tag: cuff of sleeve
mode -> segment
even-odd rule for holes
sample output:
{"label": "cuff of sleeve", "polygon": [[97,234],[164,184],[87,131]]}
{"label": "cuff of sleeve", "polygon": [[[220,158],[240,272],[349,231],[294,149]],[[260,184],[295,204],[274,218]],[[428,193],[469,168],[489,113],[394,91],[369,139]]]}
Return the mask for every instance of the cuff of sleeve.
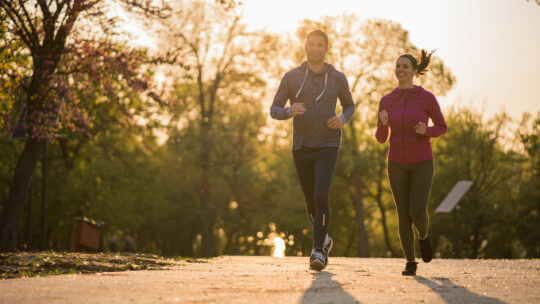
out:
{"label": "cuff of sleeve", "polygon": [[343,114],[342,113],[339,117],[341,118],[344,124],[348,123],[347,122],[347,120]]}
{"label": "cuff of sleeve", "polygon": [[424,136],[430,137],[431,138],[432,136],[431,131],[432,131],[431,127],[427,127]]}
{"label": "cuff of sleeve", "polygon": [[287,110],[286,111],[289,116],[292,116],[292,109],[293,108],[289,107],[285,109]]}

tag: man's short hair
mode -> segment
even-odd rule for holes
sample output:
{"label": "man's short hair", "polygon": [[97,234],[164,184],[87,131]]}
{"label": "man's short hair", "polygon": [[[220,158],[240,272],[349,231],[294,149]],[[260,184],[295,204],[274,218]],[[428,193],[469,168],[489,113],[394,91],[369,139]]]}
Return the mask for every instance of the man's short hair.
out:
{"label": "man's short hair", "polygon": [[313,35],[321,37],[324,39],[326,46],[328,46],[328,37],[326,33],[320,30],[316,30],[312,31],[307,35],[306,40],[310,38],[309,37]]}

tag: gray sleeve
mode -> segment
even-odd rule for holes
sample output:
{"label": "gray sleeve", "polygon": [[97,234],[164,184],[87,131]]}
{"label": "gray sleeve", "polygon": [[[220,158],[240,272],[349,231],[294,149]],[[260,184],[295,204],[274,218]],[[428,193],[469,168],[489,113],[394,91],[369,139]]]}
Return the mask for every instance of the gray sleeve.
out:
{"label": "gray sleeve", "polygon": [[289,99],[290,94],[289,93],[289,86],[287,80],[287,73],[282,79],[273,101],[272,105],[270,109],[270,115],[273,119],[282,120],[290,119],[292,116],[292,109],[289,107],[285,108],[286,103]]}
{"label": "gray sleeve", "polygon": [[353,115],[355,110],[355,106],[349,87],[348,82],[345,76],[343,75],[342,83],[340,87],[340,90],[338,95],[342,108],[343,108],[342,113],[340,116],[344,122],[345,123],[349,122]]}

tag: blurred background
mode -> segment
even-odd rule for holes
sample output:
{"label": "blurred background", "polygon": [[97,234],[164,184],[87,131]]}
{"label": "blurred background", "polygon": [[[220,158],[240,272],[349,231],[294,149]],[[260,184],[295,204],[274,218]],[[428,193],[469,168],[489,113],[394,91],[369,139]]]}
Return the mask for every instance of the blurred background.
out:
{"label": "blurred background", "polygon": [[[400,54],[437,49],[426,76],[415,81],[436,95],[448,123],[448,133],[432,141],[435,158],[435,176],[429,206],[431,234],[437,258],[540,258],[540,236],[540,3],[534,0],[458,1],[383,1],[354,4],[350,1],[163,1],[123,0],[89,1],[62,0],[53,2],[0,0],[0,130],[0,250],[69,250],[76,217],[101,222],[100,250],[148,252],[167,256],[270,255],[282,245],[286,256],[305,256],[311,252],[312,232],[291,155],[292,121],[273,121],[268,110],[282,75],[305,60],[303,45],[307,32],[319,28],[329,35],[330,47],[327,61],[346,74],[357,109],[352,121],[343,128],[343,142],[330,195],[332,217],[329,232],[336,242],[332,256],[402,257],[397,228],[397,216],[386,176],[387,145],[379,145],[374,137],[379,99],[398,85],[394,77],[395,60]],[[442,214],[433,211],[460,179],[474,182],[453,212]]]}

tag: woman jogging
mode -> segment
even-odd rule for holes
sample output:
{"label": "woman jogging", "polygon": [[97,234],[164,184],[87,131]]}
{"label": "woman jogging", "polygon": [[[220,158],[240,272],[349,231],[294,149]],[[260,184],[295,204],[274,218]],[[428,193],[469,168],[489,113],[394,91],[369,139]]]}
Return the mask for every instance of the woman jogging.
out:
{"label": "woman jogging", "polygon": [[[430,139],[438,137],[445,133],[447,129],[444,117],[434,95],[420,86],[415,86],[413,82],[415,75],[424,75],[431,58],[432,53],[422,50],[418,59],[410,54],[400,55],[396,62],[395,75],[400,85],[380,100],[376,136],[377,140],[381,143],[385,143],[391,130],[388,158],[388,176],[398,214],[399,232],[402,248],[407,261],[403,275],[416,275],[417,262],[415,262],[414,237],[412,226],[416,227],[418,234],[422,259],[426,263],[431,261],[433,253],[431,242],[428,232],[429,222],[427,211],[427,206],[433,178],[434,166]],[[428,119],[433,121],[433,126],[428,126]]]}

